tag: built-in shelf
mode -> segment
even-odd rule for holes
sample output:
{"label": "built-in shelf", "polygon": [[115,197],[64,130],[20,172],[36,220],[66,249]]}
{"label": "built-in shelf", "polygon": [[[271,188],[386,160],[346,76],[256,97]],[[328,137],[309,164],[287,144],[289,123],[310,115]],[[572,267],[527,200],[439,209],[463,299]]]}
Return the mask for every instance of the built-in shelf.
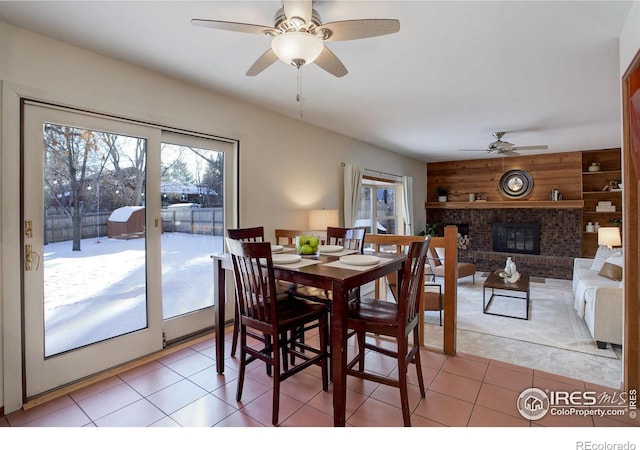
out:
{"label": "built-in shelf", "polygon": [[427,202],[425,205],[427,209],[582,209],[584,206],[584,200],[563,200],[561,201],[507,201],[467,202]]}
{"label": "built-in shelf", "polygon": [[616,175],[621,173],[621,169],[617,169],[615,170],[602,170],[593,172],[589,171],[583,171],[582,174],[585,175],[603,175],[601,174],[610,175]]}

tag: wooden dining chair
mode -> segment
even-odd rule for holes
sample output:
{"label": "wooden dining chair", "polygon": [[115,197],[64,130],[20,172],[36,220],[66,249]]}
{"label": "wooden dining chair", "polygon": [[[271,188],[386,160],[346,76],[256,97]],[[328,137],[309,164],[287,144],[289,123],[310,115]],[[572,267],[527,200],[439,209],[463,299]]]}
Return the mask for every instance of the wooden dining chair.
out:
{"label": "wooden dining chair", "polygon": [[[358,347],[358,353],[346,366],[347,375],[399,388],[404,425],[411,426],[408,398],[407,378],[408,364],[415,363],[421,397],[426,397],[420,359],[419,322],[424,319],[420,316],[420,292],[424,290],[424,270],[426,255],[430,242],[430,236],[423,241],[410,243],[407,260],[404,266],[399,298],[397,303],[376,299],[362,298],[348,310],[347,329],[356,331]],[[377,352],[396,359],[398,367],[398,378],[391,378],[366,370],[365,361],[367,350]],[[397,345],[396,352],[366,340],[367,333],[395,338]]]}
{"label": "wooden dining chair", "polygon": [[[264,227],[260,226],[256,227],[231,229],[227,229],[227,236],[232,239],[247,242],[264,242]],[[234,316],[232,341],[231,352],[231,356],[235,358],[239,336],[239,313],[236,307]]]}
{"label": "wooden dining chair", "polygon": [[326,245],[339,245],[348,250],[356,250],[357,253],[362,254],[364,249],[364,242],[366,234],[366,228],[362,228],[358,227],[354,228],[334,227],[327,227],[326,236]]}
{"label": "wooden dining chair", "polygon": [[[312,365],[320,365],[323,391],[328,391],[328,310],[325,304],[297,299],[291,292],[277,294],[270,242],[244,242],[226,238],[226,242],[232,261],[236,293],[236,303],[240,316],[240,362],[237,386],[236,401],[241,401],[246,368],[248,364],[256,360],[260,360],[271,366],[273,382],[272,424],[277,426],[279,417],[279,398],[281,382]],[[309,326],[315,323],[319,331],[319,344],[317,348],[287,337],[295,330]],[[263,343],[260,349],[247,343],[247,336]],[[297,363],[287,367],[284,363],[290,355],[295,355]]]}

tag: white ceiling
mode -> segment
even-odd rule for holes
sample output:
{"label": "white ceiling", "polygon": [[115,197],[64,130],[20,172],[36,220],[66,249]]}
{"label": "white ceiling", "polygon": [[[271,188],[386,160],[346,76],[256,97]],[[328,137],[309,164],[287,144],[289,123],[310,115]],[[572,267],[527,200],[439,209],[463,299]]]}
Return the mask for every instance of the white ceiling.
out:
{"label": "white ceiling", "polygon": [[[430,162],[485,157],[485,152],[459,152],[462,148],[484,149],[493,140],[492,131],[509,131],[503,139],[518,146],[549,145],[548,153],[621,146],[620,89],[617,39],[633,1],[494,1],[313,1],[324,23],[346,19],[383,18],[399,19],[401,26],[399,33],[367,39],[326,43],[350,71],[339,79],[313,65],[302,68],[304,114],[303,121]],[[282,6],[282,1],[158,1],[68,2],[0,1],[0,20],[123,61],[218,91],[295,118],[299,115],[296,100],[297,76],[296,69],[279,61],[254,78],[243,75],[249,67],[270,46],[268,37],[191,26],[190,19],[198,18],[251,23],[272,26],[275,11]]]}

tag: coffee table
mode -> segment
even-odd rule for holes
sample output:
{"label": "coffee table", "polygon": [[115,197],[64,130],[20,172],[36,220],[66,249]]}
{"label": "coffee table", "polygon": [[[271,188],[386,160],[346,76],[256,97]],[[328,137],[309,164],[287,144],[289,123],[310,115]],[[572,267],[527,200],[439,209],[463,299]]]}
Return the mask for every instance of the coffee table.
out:
{"label": "coffee table", "polygon": [[[530,284],[529,275],[522,273],[519,279],[514,283],[507,282],[499,276],[499,271],[495,271],[490,274],[483,284],[483,313],[488,314],[525,320],[529,320],[530,300]],[[496,313],[490,312],[489,309],[493,301],[496,297],[501,297],[526,300],[526,313],[524,317]],[[504,293],[496,293],[496,290],[502,291],[517,292],[524,293],[524,296],[517,296]],[[491,294],[487,303],[486,299],[486,290],[491,288]]]}

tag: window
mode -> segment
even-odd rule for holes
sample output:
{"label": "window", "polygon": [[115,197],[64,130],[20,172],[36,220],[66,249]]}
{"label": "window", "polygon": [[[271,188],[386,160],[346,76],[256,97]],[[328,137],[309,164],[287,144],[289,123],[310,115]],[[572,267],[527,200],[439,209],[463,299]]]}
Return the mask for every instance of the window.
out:
{"label": "window", "polygon": [[367,228],[367,232],[371,234],[403,234],[403,221],[401,217],[401,207],[402,187],[401,183],[391,180],[384,180],[371,178],[364,176],[362,183],[362,187],[361,198],[356,221],[355,226]]}

